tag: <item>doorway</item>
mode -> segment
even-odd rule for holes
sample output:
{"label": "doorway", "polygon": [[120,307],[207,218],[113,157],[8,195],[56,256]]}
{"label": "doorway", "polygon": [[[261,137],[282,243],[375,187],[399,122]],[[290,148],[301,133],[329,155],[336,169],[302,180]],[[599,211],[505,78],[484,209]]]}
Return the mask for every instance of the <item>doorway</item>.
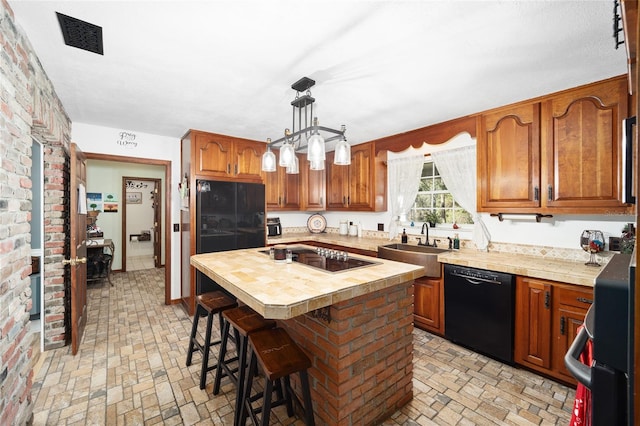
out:
{"label": "doorway", "polygon": [[[92,186],[92,168],[101,168],[101,174],[99,180],[116,184],[112,191],[119,193],[120,205],[120,213],[126,204],[125,193],[121,191],[122,177],[133,175],[162,180],[162,185],[159,191],[162,195],[159,210],[163,216],[162,221],[163,225],[158,232],[161,249],[160,261],[164,266],[164,278],[165,298],[164,302],[167,306],[172,303],[171,296],[171,238],[170,227],[165,225],[170,221],[171,216],[170,195],[171,161],[142,158],[90,153],[85,153],[88,160],[88,185]],[[127,242],[122,240],[122,221],[121,216],[109,214],[102,215],[101,224],[105,227],[113,226],[111,236],[118,240],[115,248],[113,268],[114,271],[122,270],[123,247]],[[159,175],[150,176],[146,171],[150,169],[159,171]]]}
{"label": "doorway", "polygon": [[161,245],[163,224],[161,211],[162,197],[161,189],[162,185],[162,179],[152,179],[141,177],[126,177],[122,177],[122,191],[124,201],[122,205],[122,228],[123,232],[122,239],[122,271],[128,271],[162,267]]}

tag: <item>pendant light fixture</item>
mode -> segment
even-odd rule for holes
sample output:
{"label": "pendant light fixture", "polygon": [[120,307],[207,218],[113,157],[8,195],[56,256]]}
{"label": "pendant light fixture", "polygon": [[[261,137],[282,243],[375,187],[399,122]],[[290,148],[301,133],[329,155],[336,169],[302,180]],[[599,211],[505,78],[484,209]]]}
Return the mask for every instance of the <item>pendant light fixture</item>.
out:
{"label": "pendant light fixture", "polygon": [[274,141],[267,139],[267,149],[262,158],[262,170],[266,172],[276,171],[276,160],[272,149],[280,149],[280,155],[278,165],[287,169],[287,173],[293,174],[298,172],[299,166],[296,152],[306,152],[310,170],[324,170],[326,157],[326,144],[337,139],[336,151],[334,157],[334,165],[350,165],[350,146],[345,138],[346,126],[342,125],[340,130],[319,126],[317,117],[313,117],[313,104],[315,100],[311,95],[310,88],[315,85],[315,81],[304,76],[290,87],[296,91],[296,97],[291,103],[293,109],[292,130],[286,128],[284,137]]}
{"label": "pendant light fixture", "polygon": [[267,138],[267,151],[263,154],[262,158],[261,167],[262,171],[269,172],[276,172],[276,158],[275,154],[271,150],[271,140]]}

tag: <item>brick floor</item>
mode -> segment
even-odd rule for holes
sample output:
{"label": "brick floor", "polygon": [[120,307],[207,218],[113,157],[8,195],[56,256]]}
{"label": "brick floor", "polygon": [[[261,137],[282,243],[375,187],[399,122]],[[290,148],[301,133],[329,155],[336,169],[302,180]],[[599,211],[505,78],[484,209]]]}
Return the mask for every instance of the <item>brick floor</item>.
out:
{"label": "brick floor", "polygon": [[[234,405],[234,388],[224,379],[220,395],[212,395],[213,373],[209,376],[206,390],[199,390],[199,357],[195,356],[193,366],[185,367],[186,351],[191,320],[179,305],[164,306],[164,269],[148,269],[112,274],[113,288],[104,282],[90,283],[88,290],[89,316],[84,338],[77,356],[72,357],[68,347],[45,352],[39,361],[33,388],[35,425],[157,425],[232,425]],[[523,370],[506,365],[453,344],[444,339],[416,329],[414,333],[414,397],[412,401],[385,421],[383,425],[545,425],[568,424],[574,393],[572,389]],[[300,418],[288,418],[284,407],[278,407],[271,419],[271,425],[302,425]]]}

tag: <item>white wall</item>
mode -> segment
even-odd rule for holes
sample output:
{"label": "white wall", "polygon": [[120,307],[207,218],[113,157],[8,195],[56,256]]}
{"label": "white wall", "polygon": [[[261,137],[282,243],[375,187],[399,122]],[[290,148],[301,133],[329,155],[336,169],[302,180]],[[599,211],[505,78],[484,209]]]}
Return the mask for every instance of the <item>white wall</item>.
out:
{"label": "white wall", "polygon": [[[171,162],[171,181],[167,183],[171,196],[171,216],[164,221],[171,228],[173,223],[179,223],[180,200],[177,196],[177,184],[180,179],[180,139],[138,132],[74,122],[72,130],[72,141],[76,143],[82,151],[99,154],[113,155],[146,159],[162,160]],[[180,268],[176,265],[180,265],[180,233],[171,232],[171,298],[175,300],[180,298]],[[118,188],[122,187],[119,181]]]}

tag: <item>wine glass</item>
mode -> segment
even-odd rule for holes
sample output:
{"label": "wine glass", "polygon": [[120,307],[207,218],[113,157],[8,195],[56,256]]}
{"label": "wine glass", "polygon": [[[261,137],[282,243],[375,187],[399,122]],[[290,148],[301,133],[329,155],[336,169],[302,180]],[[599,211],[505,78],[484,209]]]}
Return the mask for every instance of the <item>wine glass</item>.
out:
{"label": "wine glass", "polygon": [[599,252],[604,250],[604,236],[602,232],[598,230],[584,230],[580,238],[580,244],[583,250],[590,253],[590,257],[589,261],[584,264],[590,266],[601,266],[596,260],[595,255]]}

